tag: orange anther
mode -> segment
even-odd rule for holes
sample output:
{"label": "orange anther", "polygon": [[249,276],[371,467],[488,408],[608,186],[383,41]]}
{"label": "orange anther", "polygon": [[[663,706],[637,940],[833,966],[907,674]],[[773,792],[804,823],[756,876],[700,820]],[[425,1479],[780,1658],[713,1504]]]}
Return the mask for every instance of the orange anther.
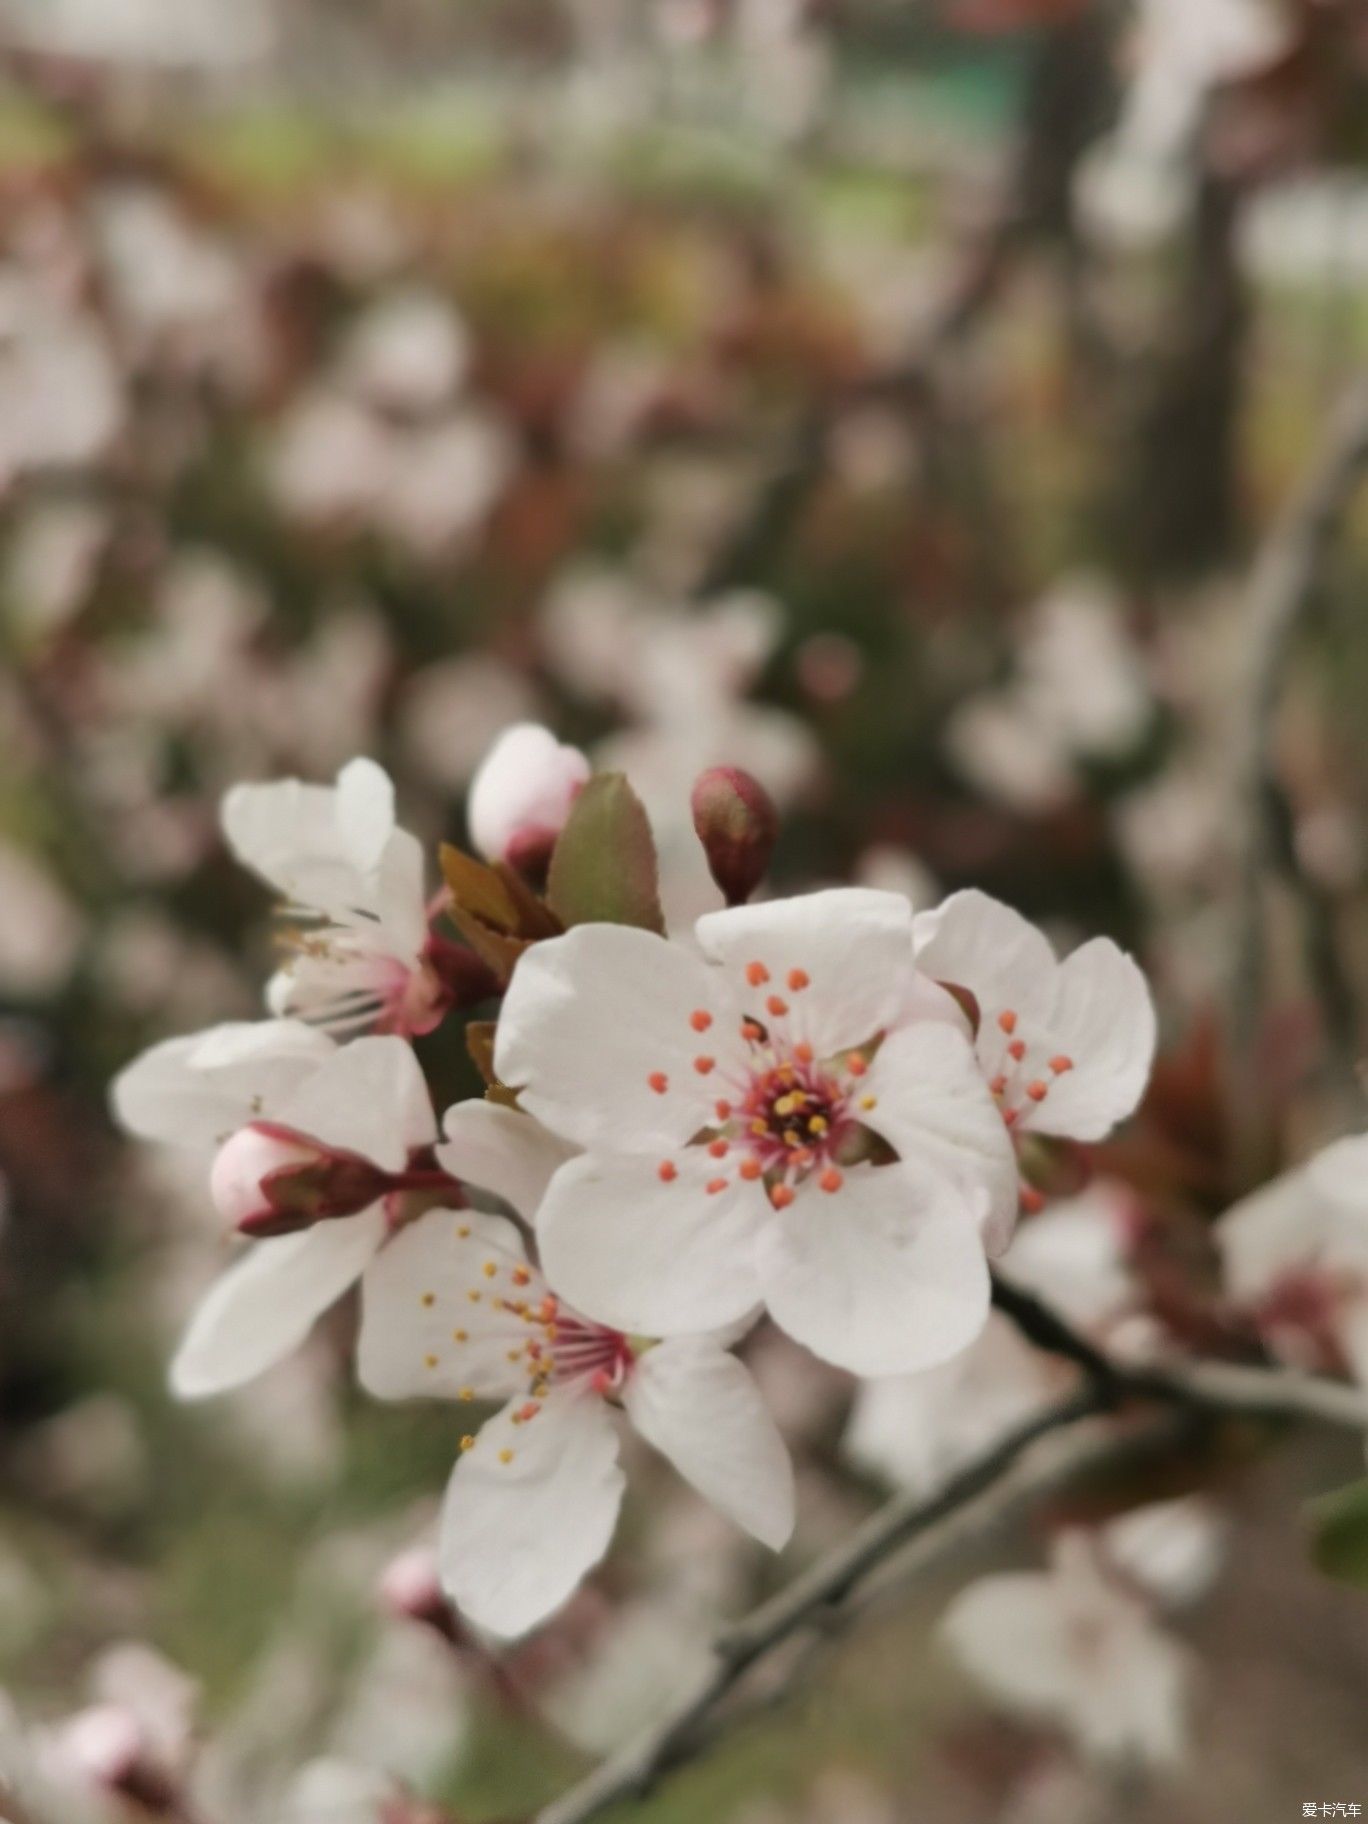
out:
{"label": "orange anther", "polygon": [[724,1100],[719,1100],[714,1105],[716,1117],[721,1121],[727,1121],[733,1112],[731,1102]]}
{"label": "orange anther", "polygon": [[673,1182],[678,1176],[678,1169],[674,1162],[668,1159],[661,1162],[657,1169],[657,1174],[660,1180],[665,1183]]}
{"label": "orange anther", "polygon": [[998,1075],[991,1080],[990,1091],[995,1096],[1000,1096],[1005,1092],[1007,1085],[1007,1079],[1005,1075]]}
{"label": "orange anther", "polygon": [[789,971],[787,978],[787,985],[792,992],[801,992],[810,985],[810,978],[806,971],[799,968],[794,968]]}
{"label": "orange anther", "polygon": [[536,1417],[541,1408],[538,1402],[529,1400],[519,1408],[516,1417],[519,1422],[525,1423]]}
{"label": "orange anther", "polygon": [[1015,1031],[1018,1021],[1018,1016],[1015,1011],[1005,1010],[998,1015],[998,1025],[1003,1032],[1009,1035]]}
{"label": "orange anther", "polygon": [[710,1155],[714,1158],[720,1159],[726,1156],[729,1150],[729,1143],[724,1138],[717,1138],[710,1143],[708,1149]]}
{"label": "orange anther", "polygon": [[1024,1042],[1018,1039],[1011,1042],[1007,1048],[1008,1054],[1018,1062],[1025,1056],[1026,1046]]}
{"label": "orange anther", "polygon": [[753,1021],[743,1020],[740,1030],[742,1038],[750,1042],[758,1042],[763,1036],[763,1029]]}
{"label": "orange anther", "polygon": [[650,1074],[647,1079],[648,1085],[656,1094],[661,1095],[665,1094],[668,1088],[668,1078],[665,1072],[657,1071]]}
{"label": "orange anther", "polygon": [[512,1270],[511,1277],[514,1284],[520,1287],[525,1287],[530,1283],[531,1275],[528,1269],[524,1266],[517,1266]]}
{"label": "orange anther", "polygon": [[713,1022],[711,1014],[703,1009],[697,1009],[690,1014],[690,1023],[694,1031],[701,1033],[707,1030]]}
{"label": "orange anther", "polygon": [[762,1175],[762,1168],[760,1162],[753,1157],[747,1157],[742,1162],[739,1168],[739,1176],[750,1183],[756,1180]]}
{"label": "orange anther", "polygon": [[868,1062],[863,1056],[857,1053],[850,1056],[847,1061],[847,1071],[854,1077],[863,1077],[868,1071]]}
{"label": "orange anther", "polygon": [[708,1181],[706,1188],[708,1195],[718,1195],[726,1189],[728,1182],[726,1178],[720,1177]]}
{"label": "orange anther", "polygon": [[699,1075],[708,1075],[715,1067],[715,1058],[705,1055],[700,1055],[693,1060],[693,1068]]}
{"label": "orange anther", "polygon": [[1043,1081],[1036,1079],[1027,1084],[1025,1092],[1030,1099],[1038,1103],[1043,1101],[1048,1093],[1048,1085]]}
{"label": "orange anther", "polygon": [[1030,1215],[1038,1214],[1045,1206],[1046,1199],[1042,1192],[1032,1186],[1024,1184],[1020,1188],[1020,1206],[1023,1213]]}
{"label": "orange anther", "polygon": [[834,1193],[840,1190],[844,1181],[842,1173],[832,1166],[822,1173],[818,1181],[821,1189],[828,1193]]}
{"label": "orange anther", "polygon": [[745,973],[748,983],[753,987],[758,987],[768,982],[770,978],[768,969],[760,961],[753,961],[747,965]]}
{"label": "orange anther", "polygon": [[800,1041],[794,1048],[794,1055],[802,1064],[810,1064],[813,1060],[814,1054],[812,1045],[805,1041]]}
{"label": "orange anther", "polygon": [[1049,1067],[1054,1074],[1061,1075],[1066,1073],[1074,1068],[1074,1061],[1066,1055],[1061,1054],[1051,1058],[1049,1062]]}
{"label": "orange anther", "polygon": [[778,1018],[785,1016],[789,1011],[788,1003],[776,995],[772,995],[767,998],[766,1005],[768,1011],[773,1017]]}
{"label": "orange anther", "polygon": [[602,1396],[610,1392],[613,1385],[613,1376],[605,1369],[598,1369],[592,1377],[590,1385],[593,1391]]}
{"label": "orange anther", "polygon": [[777,1209],[784,1209],[793,1203],[795,1196],[793,1189],[786,1184],[781,1183],[773,1186],[770,1191],[770,1200],[773,1207]]}

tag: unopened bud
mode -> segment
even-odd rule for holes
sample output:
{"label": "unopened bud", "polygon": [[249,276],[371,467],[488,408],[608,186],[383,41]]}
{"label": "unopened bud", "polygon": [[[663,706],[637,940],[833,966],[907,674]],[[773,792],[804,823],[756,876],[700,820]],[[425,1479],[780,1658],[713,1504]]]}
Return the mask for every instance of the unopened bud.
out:
{"label": "unopened bud", "polygon": [[735,767],[714,767],[699,775],[690,798],[694,824],[712,875],[730,907],[746,903],[767,871],[779,833],[779,815],[771,797],[752,775]]}
{"label": "unopened bud", "polygon": [[507,729],[487,755],[473,780],[468,801],[468,819],[473,842],[489,861],[506,861],[531,879],[543,875],[556,841],[591,770],[588,758],[576,748],[558,743],[549,729],[527,722]]}
{"label": "unopened bud", "polygon": [[143,1726],[132,1711],[119,1704],[96,1705],[73,1716],[60,1735],[59,1748],[63,1758],[81,1780],[103,1791],[128,1799],[154,1815],[170,1815],[177,1803],[174,1786],[150,1749]]}
{"label": "unopened bud", "polygon": [[435,1552],[422,1547],[414,1547],[395,1558],[385,1569],[380,1579],[379,1592],[382,1603],[394,1615],[432,1628],[448,1640],[455,1640],[457,1632],[454,1609],[443,1591]]}
{"label": "unopened bud", "polygon": [[293,1232],[320,1220],[357,1214],[384,1194],[388,1181],[383,1171],[357,1156],[335,1151],[304,1135],[270,1123],[253,1123],[237,1131],[221,1146],[210,1171],[210,1193],[220,1216],[243,1233],[258,1238]]}

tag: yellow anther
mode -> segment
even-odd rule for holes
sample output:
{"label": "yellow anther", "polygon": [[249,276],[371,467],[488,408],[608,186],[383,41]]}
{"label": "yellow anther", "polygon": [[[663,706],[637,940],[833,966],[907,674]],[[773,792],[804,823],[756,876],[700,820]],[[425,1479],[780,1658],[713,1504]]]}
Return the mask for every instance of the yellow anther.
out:
{"label": "yellow anther", "polygon": [[829,1123],[827,1119],[819,1114],[810,1118],[808,1122],[809,1131],[813,1134],[819,1136],[824,1134],[828,1131]]}
{"label": "yellow anther", "polygon": [[869,1111],[875,1109],[878,1105],[877,1097],[870,1095],[866,1095],[860,1099],[859,1105],[862,1110]]}
{"label": "yellow anther", "polygon": [[499,1458],[500,1462],[506,1465],[510,1463],[514,1460],[514,1450],[505,1448],[499,1451]]}
{"label": "yellow anther", "polygon": [[466,1239],[470,1237],[471,1233],[471,1229],[469,1225],[462,1224],[457,1226],[457,1234],[459,1239]]}
{"label": "yellow anther", "polygon": [[482,1302],[483,1295],[481,1291],[477,1289],[470,1289],[467,1294],[469,1302],[477,1304]]}
{"label": "yellow anther", "polygon": [[464,1434],[460,1440],[460,1448],[462,1452],[468,1451],[474,1447],[475,1439],[473,1435],[469,1434]]}
{"label": "yellow anther", "polygon": [[433,1370],[437,1368],[439,1364],[439,1357],[434,1354],[427,1354],[424,1359],[425,1365],[429,1370]]}
{"label": "yellow anther", "polygon": [[435,1304],[436,1298],[436,1294],[430,1291],[424,1293],[421,1298],[421,1303],[424,1308],[430,1308]]}
{"label": "yellow anther", "polygon": [[475,1393],[473,1388],[467,1386],[460,1389],[458,1397],[461,1401],[469,1403],[475,1399]]}
{"label": "yellow anther", "polygon": [[465,1343],[468,1339],[468,1332],[462,1328],[458,1328],[452,1331],[452,1340],[457,1343]]}
{"label": "yellow anther", "polygon": [[486,1261],[482,1267],[482,1272],[486,1278],[494,1278],[497,1273],[497,1264],[491,1261]]}
{"label": "yellow anther", "polygon": [[784,1144],[791,1147],[796,1147],[800,1145],[801,1141],[801,1137],[795,1130],[789,1129],[784,1131],[783,1138]]}
{"label": "yellow anther", "polygon": [[509,1362],[514,1363],[518,1362],[521,1358],[522,1352],[520,1349],[512,1349],[506,1352],[506,1358]]}

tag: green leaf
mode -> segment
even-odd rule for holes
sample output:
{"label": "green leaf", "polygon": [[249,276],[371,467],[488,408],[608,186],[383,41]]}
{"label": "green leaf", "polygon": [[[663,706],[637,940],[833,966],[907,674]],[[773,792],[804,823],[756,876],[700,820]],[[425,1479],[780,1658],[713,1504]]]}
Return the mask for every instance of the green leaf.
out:
{"label": "green leaf", "polygon": [[1319,1569],[1328,1576],[1368,1589],[1368,1477],[1349,1484],[1311,1503],[1309,1512],[1313,1529],[1312,1558]]}
{"label": "green leaf", "polygon": [[612,773],[593,776],[582,790],[555,847],[550,866],[547,898],[550,906],[566,926],[595,922],[620,923],[663,933],[664,923],[659,897],[657,856],[650,826],[643,807],[623,775]]}

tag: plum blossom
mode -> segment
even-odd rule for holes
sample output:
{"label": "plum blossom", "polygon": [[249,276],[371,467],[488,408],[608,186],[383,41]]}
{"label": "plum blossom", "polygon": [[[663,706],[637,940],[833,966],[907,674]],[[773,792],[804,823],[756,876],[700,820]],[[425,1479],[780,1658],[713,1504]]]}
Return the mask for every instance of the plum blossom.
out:
{"label": "plum blossom", "polygon": [[1216,1229],[1228,1294],[1252,1319],[1271,1349],[1289,1364],[1307,1370],[1341,1373],[1368,1384],[1368,1149],[1368,1134],[1335,1141],[1300,1169],[1281,1176],[1229,1209]]}
{"label": "plum blossom", "polygon": [[966,1672],[1007,1709],[1062,1729],[1085,1757],[1106,1764],[1173,1765],[1185,1751],[1191,1687],[1191,1656],[1156,1622],[1156,1608],[1191,1601],[1205,1589],[1220,1564],[1220,1550],[1214,1523],[1203,1503],[1188,1501],[1161,1504],[1123,1516],[1095,1533],[1069,1528],[1055,1538],[1047,1571],[990,1576],[971,1585],[953,1602],[941,1625],[947,1644]]}
{"label": "plum blossom", "polygon": [[840,889],[704,916],[695,931],[702,954],[628,926],[586,925],[530,949],[517,964],[499,1023],[495,1063],[501,1081],[520,1090],[522,1107],[586,1151],[557,1170],[536,1218],[544,1268],[560,1292],[593,1316],[628,1333],[675,1335],[711,1330],[742,1318],[763,1301],[779,1324],[816,1353],[861,1374],[909,1371],[946,1360],[978,1335],[987,1312],[988,1278],[981,1228],[1007,1229],[1017,1204],[1012,1143],[965,1035],[945,1018],[912,1018],[917,992],[908,901],[897,895]]}
{"label": "plum blossom", "polygon": [[[1009,1318],[992,1311],[980,1337],[965,1352],[932,1371],[867,1380],[858,1387],[844,1441],[844,1452],[857,1467],[897,1486],[930,1495],[952,1475],[1058,1396],[1075,1371],[1025,1342]],[[1129,1208],[1121,1189],[1102,1181],[1021,1224],[998,1266],[1002,1276],[1052,1304],[1070,1323],[1113,1351],[1137,1341],[1138,1289],[1128,1264]]]}
{"label": "plum blossom", "polygon": [[935,980],[968,991],[976,1005],[975,1051],[1003,1120],[1016,1137],[1035,1134],[1095,1142],[1135,1109],[1149,1076],[1156,1039],[1155,1013],[1146,980],[1133,959],[1108,938],[1093,938],[1059,962],[1045,936],[1012,909],[972,888],[953,895],[938,908],[915,917],[917,968]]}
{"label": "plum blossom", "polygon": [[589,760],[576,748],[558,743],[548,729],[525,721],[506,730],[495,743],[472,780],[468,804],[468,819],[474,844],[490,860],[502,860],[532,873],[543,869],[591,769]]}
{"label": "plum blossom", "polygon": [[1045,812],[1069,801],[1076,793],[1080,766],[1126,757],[1144,736],[1153,715],[1152,693],[1143,664],[1124,626],[1119,606],[1107,590],[1086,577],[1066,580],[1034,606],[1021,625],[1014,677],[1003,686],[968,699],[951,718],[946,735],[948,754],[965,777],[988,795],[1024,813]]}
{"label": "plum blossom", "polygon": [[441,408],[457,390],[465,376],[470,358],[467,332],[453,309],[440,294],[410,285],[385,294],[350,328],[339,360],[347,388],[380,409],[396,413],[422,413]]}
{"label": "plum blossom", "polygon": [[793,1521],[792,1477],[785,1448],[745,1368],[711,1337],[688,1337],[650,1345],[587,1318],[559,1298],[527,1256],[517,1227],[501,1216],[438,1209],[405,1228],[380,1255],[365,1281],[358,1363],[362,1385],[381,1398],[445,1397],[464,1402],[502,1401],[501,1410],[463,1438],[444,1504],[440,1551],[443,1585],[466,1617],[493,1634],[511,1638],[535,1626],[564,1602],[607,1549],[626,1485],[618,1460],[617,1408],[703,1494],[775,1550],[787,1540]]}
{"label": "plum blossom", "polygon": [[226,840],[237,859],[282,894],[290,956],[268,988],[268,1003],[278,1015],[297,1015],[341,1036],[366,1028],[405,1035],[423,1034],[439,1024],[451,1001],[440,972],[441,949],[430,934],[422,849],[415,837],[395,824],[393,786],[384,771],[372,761],[358,758],[343,768],[331,789],[291,780],[233,787],[224,798],[221,817]]}
{"label": "plum blossom", "polygon": [[172,1389],[183,1398],[198,1398],[242,1385],[298,1347],[319,1315],[354,1283],[387,1239],[403,1190],[425,1186],[452,1188],[448,1175],[421,1163],[438,1133],[422,1071],[408,1044],[395,1037],[366,1037],[339,1049],[329,1037],[297,1021],[229,1025],[156,1045],[122,1072],[113,1089],[114,1110],[126,1127],[145,1138],[213,1154],[210,1187],[221,1214],[246,1233],[265,1235],[220,1277],[196,1311],[171,1367]]}

